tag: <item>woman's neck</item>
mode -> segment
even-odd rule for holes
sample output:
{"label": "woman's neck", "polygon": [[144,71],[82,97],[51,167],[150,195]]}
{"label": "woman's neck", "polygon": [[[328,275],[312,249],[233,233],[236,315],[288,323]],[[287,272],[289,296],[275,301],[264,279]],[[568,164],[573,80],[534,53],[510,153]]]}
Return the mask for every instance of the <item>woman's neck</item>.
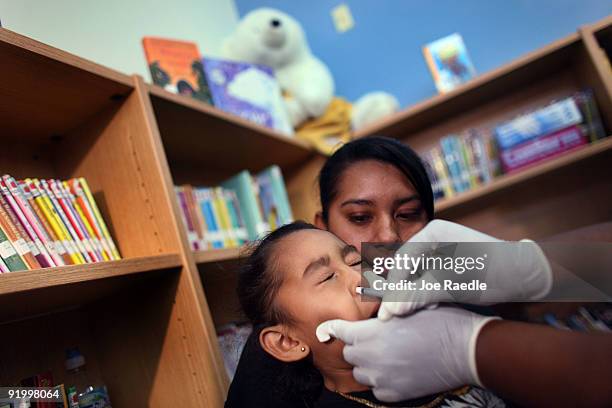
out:
{"label": "woman's neck", "polygon": [[319,368],[324,379],[324,384],[327,389],[331,391],[339,391],[344,393],[368,390],[370,387],[358,383],[354,378],[352,372],[352,367],[347,367],[337,368],[334,367],[330,368]]}

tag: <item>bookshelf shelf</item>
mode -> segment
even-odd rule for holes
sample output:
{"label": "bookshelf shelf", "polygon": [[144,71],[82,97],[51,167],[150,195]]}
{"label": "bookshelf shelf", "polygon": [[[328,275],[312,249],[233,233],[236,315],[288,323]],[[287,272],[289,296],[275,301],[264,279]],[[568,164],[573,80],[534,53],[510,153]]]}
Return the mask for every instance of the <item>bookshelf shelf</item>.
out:
{"label": "bookshelf shelf", "polygon": [[472,203],[478,200],[499,192],[509,189],[519,184],[535,181],[538,177],[591,158],[602,153],[609,152],[612,150],[612,137],[609,137],[595,143],[581,147],[554,159],[546,161],[517,173],[500,176],[488,184],[447,199],[436,202],[435,209],[437,215],[443,215],[447,212]]}
{"label": "bookshelf shelf", "polygon": [[277,164],[285,171],[299,165],[317,153],[306,143],[298,139],[286,136],[274,131],[190,98],[173,94],[153,85],[147,85],[148,90],[168,161],[175,178],[180,180],[184,174],[193,174],[195,169],[205,169],[206,173],[201,176],[208,183],[217,182],[246,168],[252,171],[258,171],[272,164]]}
{"label": "bookshelf shelf", "polygon": [[44,268],[35,270],[6,273],[0,274],[0,296],[56,286],[68,285],[78,283],[153,271],[172,268],[177,268],[181,266],[180,256],[175,254],[153,256],[94,263],[81,265],[75,265],[51,268]]}
{"label": "bookshelf shelf", "polygon": [[215,249],[199,251],[194,251],[194,258],[197,265],[217,262],[230,261],[238,260],[245,248],[225,248],[223,249]]}
{"label": "bookshelf shelf", "polygon": [[0,85],[0,121],[3,131],[3,138],[17,136],[45,140],[61,137],[67,132],[83,122],[91,115],[124,99],[133,89],[132,82],[130,77],[2,28],[0,28],[0,54],[3,62],[0,66],[0,77],[4,79]]}

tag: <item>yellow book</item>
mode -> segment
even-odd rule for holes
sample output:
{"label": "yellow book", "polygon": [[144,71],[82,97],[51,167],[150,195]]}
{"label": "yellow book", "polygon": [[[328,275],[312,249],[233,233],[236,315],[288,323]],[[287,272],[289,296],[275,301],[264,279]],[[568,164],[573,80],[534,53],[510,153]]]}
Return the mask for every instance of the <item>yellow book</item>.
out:
{"label": "yellow book", "polygon": [[120,254],[111,236],[103,219],[95,201],[88,185],[85,179],[81,177],[78,180],[80,186],[87,197],[88,203],[92,210],[95,216],[97,222],[103,235],[107,245],[110,249],[112,254],[112,258],[116,260],[121,259]]}
{"label": "yellow book", "polygon": [[226,206],[225,200],[223,198],[222,191],[222,187],[217,187],[213,189],[213,203],[214,209],[217,215],[220,222],[221,227],[223,231],[225,247],[237,247],[239,242],[234,238],[232,225],[229,216],[229,212]]}
{"label": "yellow book", "polygon": [[37,179],[25,179],[26,182],[30,188],[35,202],[47,219],[47,220],[57,237],[61,240],[71,259],[74,264],[84,264],[85,260],[79,250],[75,246],[71,238],[69,233],[60,218],[56,213],[54,208],[48,197],[40,192]]}
{"label": "yellow book", "polygon": [[72,204],[91,238],[90,239],[95,249],[99,252],[105,262],[112,259],[102,246],[100,241],[94,231],[88,219],[85,215],[74,194],[70,193],[70,188],[69,184],[65,181],[63,181],[62,184],[66,192],[67,198],[71,200]]}

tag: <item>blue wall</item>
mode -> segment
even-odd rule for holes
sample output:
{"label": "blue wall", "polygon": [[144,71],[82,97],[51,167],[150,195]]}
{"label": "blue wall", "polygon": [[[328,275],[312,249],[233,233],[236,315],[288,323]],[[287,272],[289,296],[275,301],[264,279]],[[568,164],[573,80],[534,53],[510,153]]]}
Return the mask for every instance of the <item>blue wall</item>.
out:
{"label": "blue wall", "polygon": [[336,81],[337,94],[354,101],[364,93],[374,90],[384,90],[396,95],[404,107],[436,94],[436,90],[422,55],[421,46],[454,32],[459,32],[463,37],[477,72],[483,73],[577,30],[580,25],[596,21],[612,13],[612,1],[604,0],[344,0],[351,10],[356,23],[354,29],[343,34],[336,33],[330,14],[332,8],[340,4],[343,0],[235,0],[240,17],[258,7],[274,7],[293,15],[303,24],[313,52],[329,66]]}

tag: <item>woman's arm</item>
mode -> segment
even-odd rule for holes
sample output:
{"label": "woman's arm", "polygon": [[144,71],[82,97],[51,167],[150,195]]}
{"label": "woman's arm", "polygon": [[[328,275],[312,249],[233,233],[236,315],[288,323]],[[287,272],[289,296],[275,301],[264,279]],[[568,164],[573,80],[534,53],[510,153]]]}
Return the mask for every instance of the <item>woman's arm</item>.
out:
{"label": "woman's arm", "polygon": [[555,407],[564,406],[612,407],[612,335],[604,333],[600,334],[590,334],[560,330],[538,325],[506,321],[494,321],[484,326],[478,338],[476,352],[476,357],[479,376],[483,384],[497,393],[521,405],[538,407],[551,406]]}

